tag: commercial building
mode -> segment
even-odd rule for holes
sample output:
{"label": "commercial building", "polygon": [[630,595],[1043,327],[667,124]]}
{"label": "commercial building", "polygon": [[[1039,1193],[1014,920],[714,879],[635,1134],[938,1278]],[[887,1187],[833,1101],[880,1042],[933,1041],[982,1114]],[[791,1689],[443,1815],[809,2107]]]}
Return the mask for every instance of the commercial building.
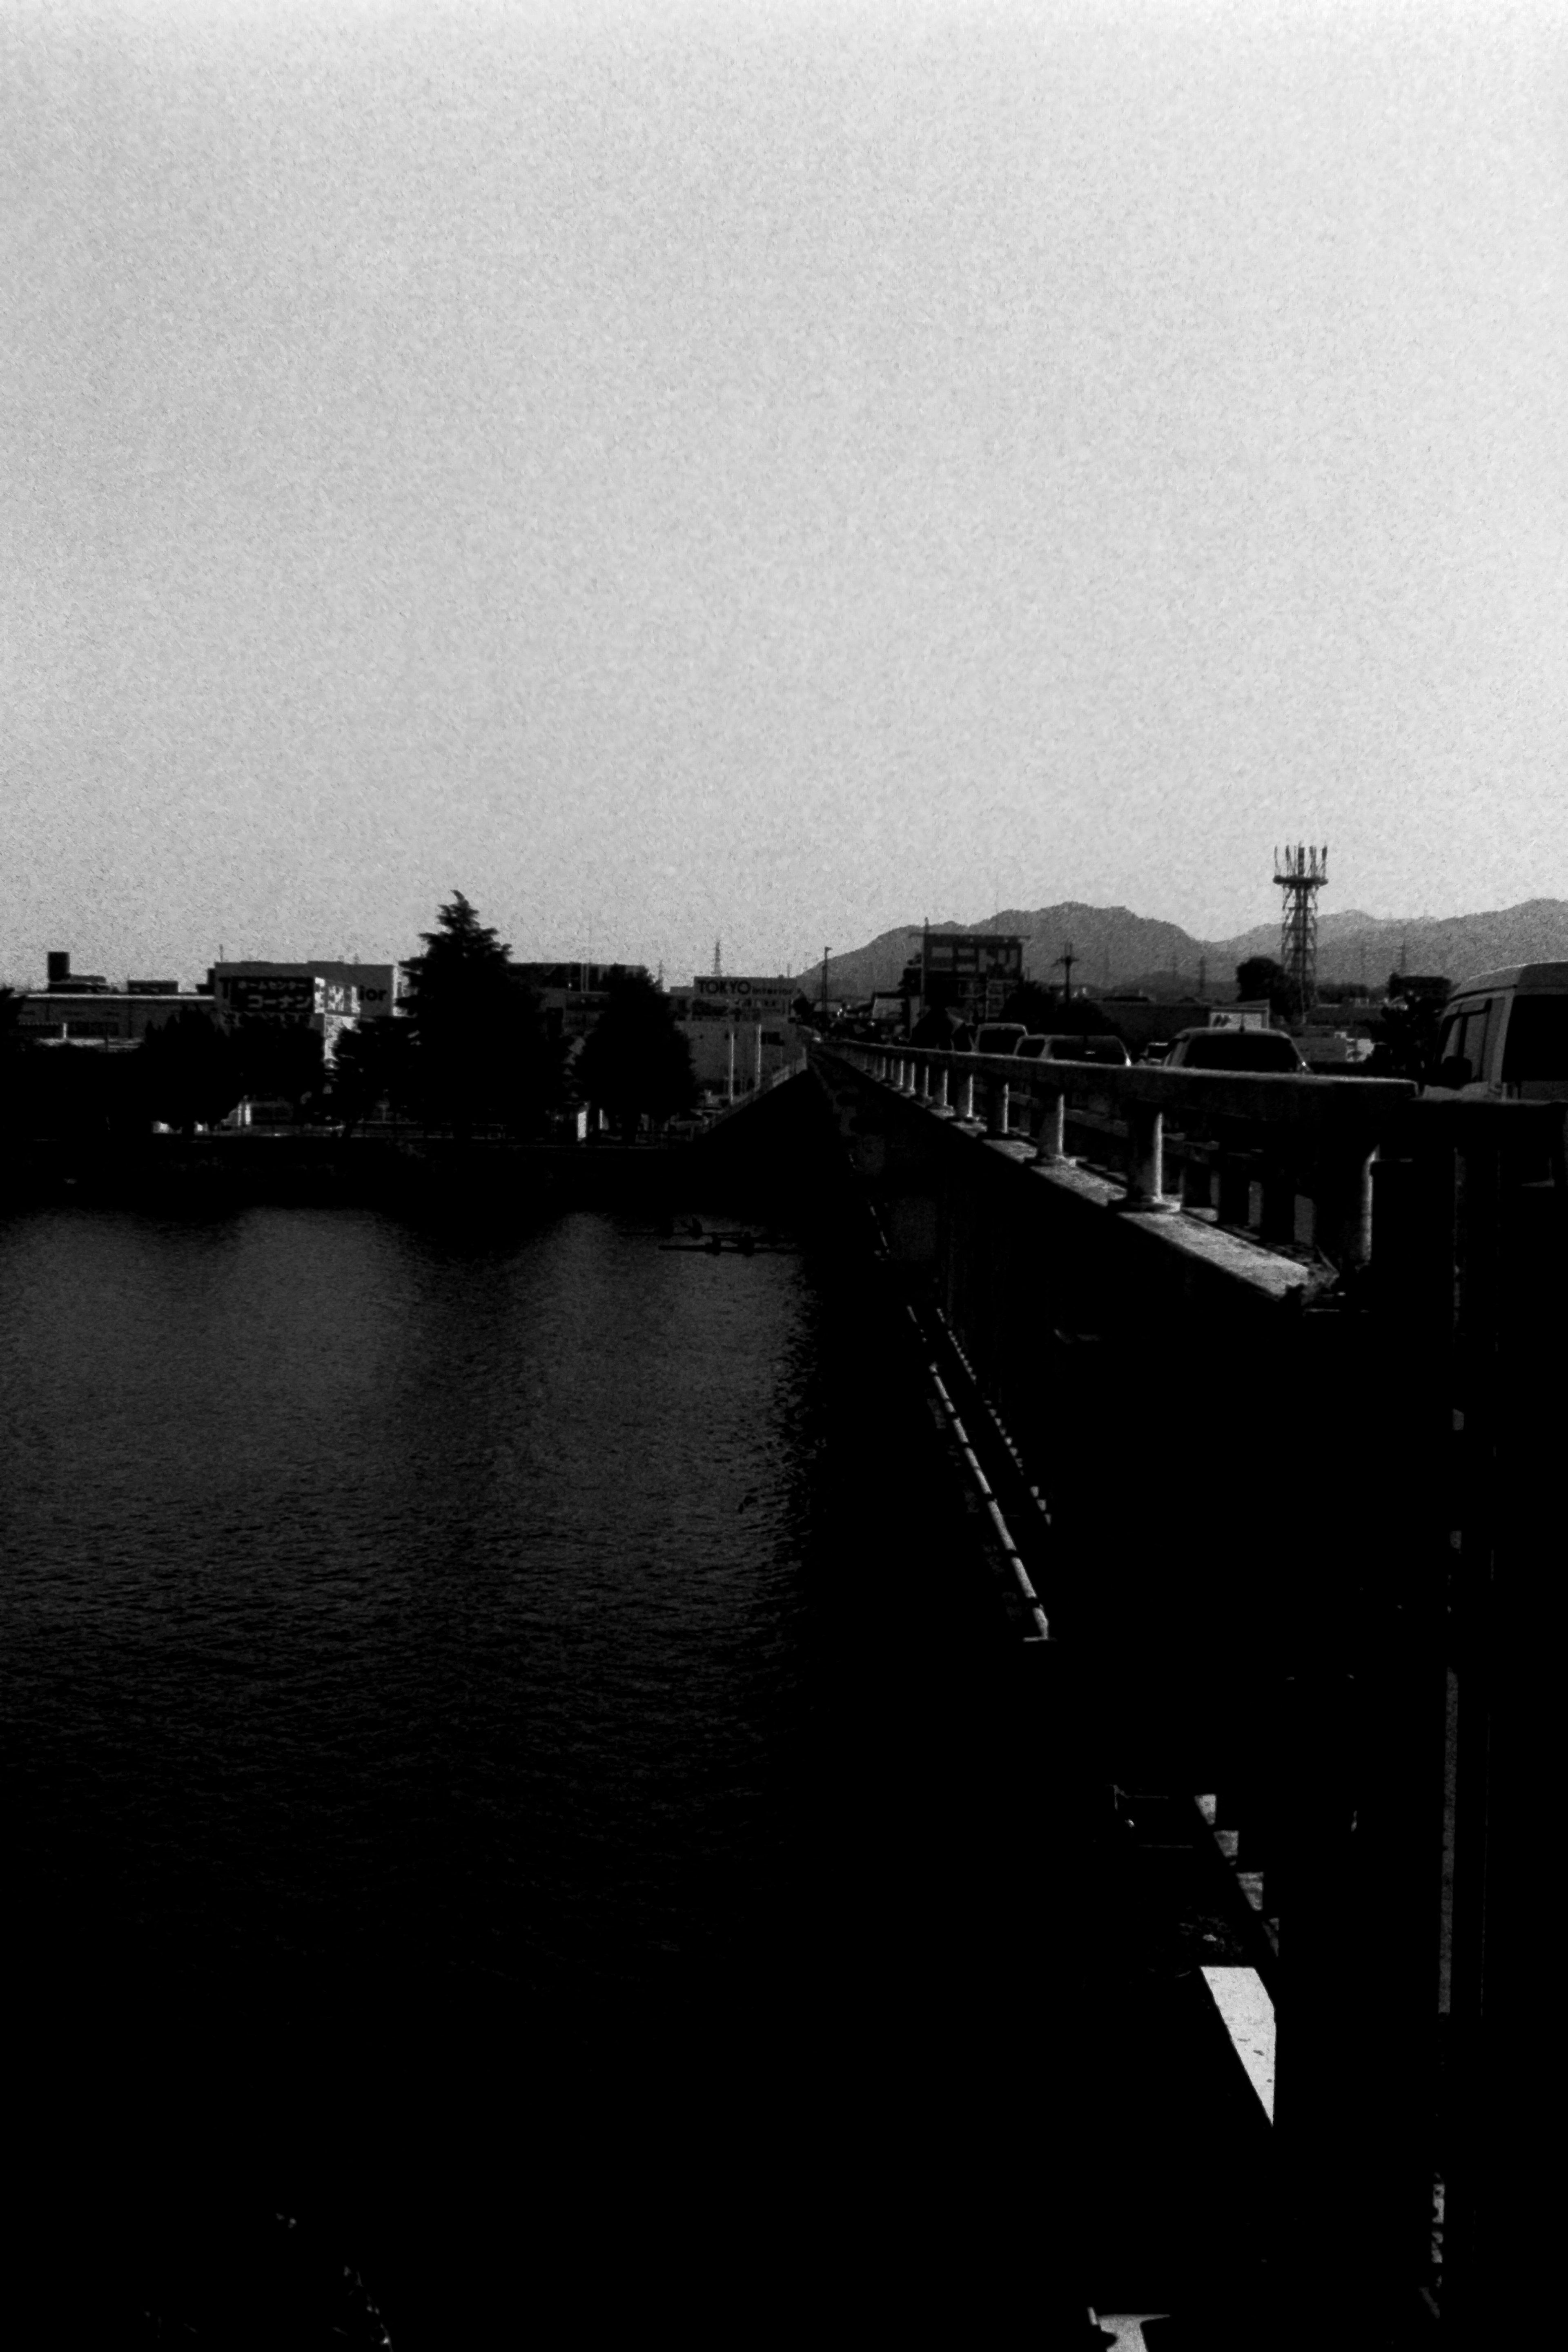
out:
{"label": "commercial building", "polygon": [[227,1025],[245,1019],[264,1018],[306,1024],[322,1036],[324,1060],[332,1062],[340,1035],[366,1016],[365,995],[370,997],[374,1008],[368,1017],[390,1017],[395,1003],[394,966],[359,966],[324,960],[300,963],[250,961],[221,963],[209,968],[208,981],[220,1017]]}
{"label": "commercial building", "polygon": [[[224,961],[209,968],[207,982],[221,1009],[229,1018],[249,1013],[269,1013],[280,1018],[311,1018],[321,1009],[315,1004],[318,985],[353,991],[358,1019],[392,1017],[397,1004],[396,967],[392,964],[367,964],[328,959],[311,959],[300,962],[254,960]],[[333,995],[334,1009],[342,1012],[342,993]]]}
{"label": "commercial building", "polygon": [[605,1007],[612,982],[630,977],[647,978],[646,966],[574,961],[513,963],[511,972],[540,998],[547,1034],[556,1038],[581,1039],[590,1033]]}
{"label": "commercial building", "polygon": [[173,979],[128,979],[123,988],[113,988],[103,974],[72,974],[69,951],[48,952],[45,987],[22,994],[16,1023],[21,1038],[39,1045],[95,1047],[110,1052],[132,1050],[151,1029],[182,1010],[197,1009],[216,1013],[209,992],[182,992]]}
{"label": "commercial building", "polygon": [[698,1085],[730,1098],[753,1091],[799,1055],[805,1047],[803,1035],[791,1010],[801,991],[802,982],[783,975],[750,977],[696,975],[689,988],[670,990],[669,998],[679,1025],[689,1042]]}
{"label": "commercial building", "polygon": [[971,1024],[997,1018],[1009,997],[1023,981],[1023,937],[978,932],[924,929],[914,935],[920,941],[920,952],[905,968],[901,990],[911,1025],[928,1008],[942,1007]]}

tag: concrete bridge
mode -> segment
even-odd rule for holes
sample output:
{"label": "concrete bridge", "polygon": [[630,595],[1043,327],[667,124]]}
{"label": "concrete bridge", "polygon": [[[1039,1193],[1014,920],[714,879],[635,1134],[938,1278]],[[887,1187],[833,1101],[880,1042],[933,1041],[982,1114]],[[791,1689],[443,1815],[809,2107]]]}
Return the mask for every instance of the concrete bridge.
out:
{"label": "concrete bridge", "polygon": [[1540,1518],[1561,1449],[1560,1377],[1568,1213],[1561,1111],[1543,1105],[1429,1102],[1403,1082],[1038,1064],[910,1047],[822,1043],[803,1077],[726,1124],[731,1143],[764,1128],[804,1186],[799,1122],[826,1111],[874,1223],[944,1438],[973,1484],[1050,1771],[1072,1782],[1089,1844],[1121,1853],[1155,1885],[1178,1848],[1221,1870],[1242,1927],[1229,1962],[1201,1974],[1269,2122],[1268,2227],[1301,2296],[1305,2341],[1491,2344],[1555,2231],[1538,2151],[1502,2124],[1513,2091],[1536,2080],[1549,2115],[1558,2075],[1546,2055],[1546,1790],[1555,1785],[1554,1664],[1543,1603],[1558,1565]]}

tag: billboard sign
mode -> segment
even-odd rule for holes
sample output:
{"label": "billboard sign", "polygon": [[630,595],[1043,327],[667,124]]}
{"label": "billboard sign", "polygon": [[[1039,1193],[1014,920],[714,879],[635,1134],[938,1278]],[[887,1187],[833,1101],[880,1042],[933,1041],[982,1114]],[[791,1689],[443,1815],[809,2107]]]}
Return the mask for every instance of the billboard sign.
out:
{"label": "billboard sign", "polygon": [[275,974],[220,974],[216,984],[226,1009],[238,1015],[259,1015],[272,1018],[306,1019],[315,1011],[315,984],[309,976]]}

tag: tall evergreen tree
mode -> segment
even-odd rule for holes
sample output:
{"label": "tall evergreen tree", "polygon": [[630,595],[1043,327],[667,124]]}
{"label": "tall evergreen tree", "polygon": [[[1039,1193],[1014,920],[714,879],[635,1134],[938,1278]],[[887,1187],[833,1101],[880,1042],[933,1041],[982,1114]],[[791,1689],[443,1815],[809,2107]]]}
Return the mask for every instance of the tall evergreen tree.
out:
{"label": "tall evergreen tree", "polygon": [[1276,960],[1260,956],[1247,959],[1236,968],[1237,1001],[1246,1002],[1267,998],[1273,1018],[1285,1023],[1299,1017],[1301,1010],[1296,982]]}
{"label": "tall evergreen tree", "polygon": [[233,1038],[218,1028],[209,1014],[194,1006],[182,1008],[149,1031],[135,1053],[136,1086],[148,1117],[190,1136],[198,1124],[216,1125],[237,1105],[245,1090],[243,1069]]}
{"label": "tall evergreen tree", "polygon": [[510,963],[510,950],[460,892],[438,910],[437,929],[423,936],[426,952],[405,963],[408,1016],[413,1027],[416,1093],[425,1118],[468,1138],[477,1127],[500,1127],[512,1133],[532,1132],[560,1097],[560,1055],[545,1033],[538,998],[522,982]]}
{"label": "tall evergreen tree", "polygon": [[689,1042],[678,1025],[669,1000],[644,973],[629,972],[611,978],[605,1012],[584,1045],[576,1067],[577,1084],[592,1107],[603,1112],[629,1141],[635,1135],[640,1118],[646,1115],[658,1124],[694,1107],[699,1097]]}
{"label": "tall evergreen tree", "polygon": [[333,1111],[347,1132],[385,1107],[394,1113],[417,1107],[412,1063],[414,1032],[411,1024],[404,1018],[368,1018],[340,1036],[331,1075],[331,1097]]}
{"label": "tall evergreen tree", "polygon": [[239,1021],[232,1034],[245,1095],[258,1099],[280,1098],[289,1103],[296,1118],[319,1105],[326,1086],[323,1039],[309,1020],[252,1016]]}

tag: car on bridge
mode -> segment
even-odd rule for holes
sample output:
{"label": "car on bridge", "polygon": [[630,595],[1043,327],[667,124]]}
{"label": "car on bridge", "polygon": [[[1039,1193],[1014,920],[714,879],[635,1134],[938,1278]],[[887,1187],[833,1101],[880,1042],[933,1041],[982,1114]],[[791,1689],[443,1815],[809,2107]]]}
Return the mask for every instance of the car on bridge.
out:
{"label": "car on bridge", "polygon": [[1543,962],[1502,969],[1468,981],[1453,991],[1445,1010],[1436,1070],[1425,1091],[1474,1097],[1568,1101],[1568,962]]}
{"label": "car on bridge", "polygon": [[1103,1034],[1088,1035],[1050,1034],[1025,1035],[1014,1049],[1016,1058],[1071,1061],[1114,1066],[1129,1066],[1131,1056],[1121,1038]]}
{"label": "car on bridge", "polygon": [[1219,1072],[1270,1073],[1302,1073],[1306,1068],[1294,1040],[1282,1030],[1196,1027],[1179,1032],[1164,1058],[1164,1066]]}
{"label": "car on bridge", "polygon": [[1009,1055],[1013,1053],[1018,1041],[1026,1034],[1026,1025],[1020,1023],[994,1023],[983,1024],[975,1033],[972,1050],[980,1055]]}

